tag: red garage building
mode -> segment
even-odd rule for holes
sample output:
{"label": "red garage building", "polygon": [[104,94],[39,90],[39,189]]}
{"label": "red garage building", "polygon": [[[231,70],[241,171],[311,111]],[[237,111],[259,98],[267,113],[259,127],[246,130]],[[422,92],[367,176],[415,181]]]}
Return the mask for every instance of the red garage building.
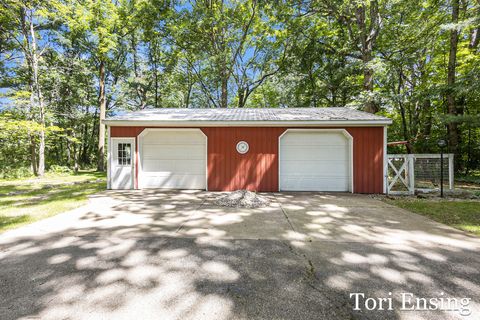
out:
{"label": "red garage building", "polygon": [[155,109],[128,113],[108,118],[104,121],[108,128],[108,189],[170,188],[175,189],[204,189],[214,191],[227,191],[241,189],[261,191],[337,191],[361,193],[385,193],[386,126],[391,123],[391,119],[347,108],[279,108],[275,109]]}

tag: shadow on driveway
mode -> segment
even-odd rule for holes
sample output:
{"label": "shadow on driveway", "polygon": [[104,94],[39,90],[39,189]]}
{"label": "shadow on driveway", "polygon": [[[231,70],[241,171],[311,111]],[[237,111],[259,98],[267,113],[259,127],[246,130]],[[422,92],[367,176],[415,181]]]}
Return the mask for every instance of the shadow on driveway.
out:
{"label": "shadow on driveway", "polygon": [[[341,194],[301,193],[268,194],[272,205],[261,209],[220,208],[213,204],[214,192],[149,191],[105,192],[92,198],[89,206],[0,235],[0,313],[3,319],[287,319],[466,319],[458,311],[401,311],[400,296],[402,292],[413,293],[415,297],[444,297],[473,299],[467,307],[473,320],[479,316],[480,268],[479,239],[365,196]],[[361,292],[370,297],[388,297],[392,291],[393,311],[354,311],[352,292]]]}

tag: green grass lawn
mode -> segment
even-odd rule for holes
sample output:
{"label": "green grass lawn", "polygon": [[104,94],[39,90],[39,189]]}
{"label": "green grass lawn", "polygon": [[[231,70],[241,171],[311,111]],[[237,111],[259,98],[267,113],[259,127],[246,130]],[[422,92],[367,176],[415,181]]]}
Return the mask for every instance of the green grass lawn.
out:
{"label": "green grass lawn", "polygon": [[446,200],[409,198],[398,198],[396,199],[385,199],[386,202],[408,210],[412,212],[426,216],[436,221],[474,234],[480,237],[480,201],[464,200],[456,200],[452,201]]}
{"label": "green grass lawn", "polygon": [[105,174],[89,171],[84,171],[75,175],[61,174],[48,174],[42,178],[35,178],[11,180],[0,180],[0,232],[26,224],[70,210],[83,205],[87,202],[87,196],[106,189]]}

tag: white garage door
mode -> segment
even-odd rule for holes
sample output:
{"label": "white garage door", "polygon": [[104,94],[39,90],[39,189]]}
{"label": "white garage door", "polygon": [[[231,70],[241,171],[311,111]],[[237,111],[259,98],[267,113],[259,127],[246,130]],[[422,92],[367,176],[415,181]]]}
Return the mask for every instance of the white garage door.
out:
{"label": "white garage door", "polygon": [[205,135],[198,129],[167,129],[163,130],[151,129],[145,129],[140,138],[140,155],[139,188],[164,188],[187,189],[206,189],[206,146],[207,140]]}
{"label": "white garage door", "polygon": [[351,191],[350,154],[350,140],[344,135],[343,130],[333,131],[308,130],[301,131],[289,130],[280,138],[280,190],[287,191]]}

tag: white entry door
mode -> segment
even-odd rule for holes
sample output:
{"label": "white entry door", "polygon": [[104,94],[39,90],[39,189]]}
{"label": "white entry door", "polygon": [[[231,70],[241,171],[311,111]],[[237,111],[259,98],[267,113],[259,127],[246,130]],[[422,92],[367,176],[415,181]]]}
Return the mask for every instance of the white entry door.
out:
{"label": "white entry door", "polygon": [[333,129],[325,129],[321,130],[313,129],[289,129],[280,139],[280,190],[285,191],[352,191],[351,182],[351,136],[343,130]]}
{"label": "white entry door", "polygon": [[183,189],[206,189],[206,174],[207,138],[200,129],[150,129],[146,128],[139,136],[139,150],[140,154],[138,183],[140,188],[160,188]]}
{"label": "white entry door", "polygon": [[111,149],[112,155],[111,153],[110,173],[111,189],[134,189],[134,166],[135,144],[135,138],[112,138],[111,141],[112,144]]}

